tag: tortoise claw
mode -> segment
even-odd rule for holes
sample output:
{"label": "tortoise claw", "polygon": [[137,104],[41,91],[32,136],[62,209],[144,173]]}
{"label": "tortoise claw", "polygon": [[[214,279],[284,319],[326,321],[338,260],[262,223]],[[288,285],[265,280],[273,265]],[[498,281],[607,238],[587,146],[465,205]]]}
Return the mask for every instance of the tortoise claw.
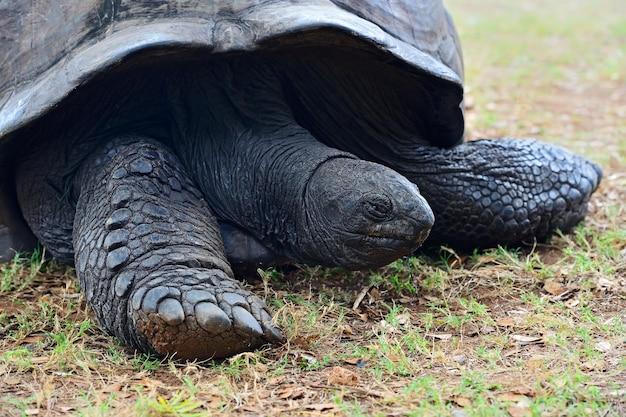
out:
{"label": "tortoise claw", "polygon": [[252,315],[252,314],[242,307],[240,306],[235,306],[232,310],[234,321],[234,326],[237,333],[248,335],[252,335],[258,337],[263,335],[263,331],[260,324],[258,322]]}
{"label": "tortoise claw", "polygon": [[[147,349],[160,355],[171,355],[183,359],[203,359],[227,357],[240,352],[253,349],[265,343],[274,343],[283,339],[280,331],[271,324],[271,317],[264,303],[251,293],[241,287],[238,281],[219,276],[208,274],[201,270],[176,270],[165,273],[157,272],[152,280],[148,277],[132,297],[131,310],[131,322],[134,323],[139,344],[146,345]],[[145,290],[150,284],[151,280],[156,286]],[[204,279],[198,280],[198,275]]]}
{"label": "tortoise claw", "polygon": [[181,304],[178,300],[171,298],[166,298],[160,302],[158,306],[158,311],[159,315],[164,322],[171,326],[175,326],[180,324],[184,322],[185,318],[185,314],[183,308]]}
{"label": "tortoise claw", "polygon": [[196,319],[201,327],[206,331],[213,334],[218,334],[229,329],[233,325],[227,314],[216,305],[209,302],[202,302],[197,304],[195,308]]}

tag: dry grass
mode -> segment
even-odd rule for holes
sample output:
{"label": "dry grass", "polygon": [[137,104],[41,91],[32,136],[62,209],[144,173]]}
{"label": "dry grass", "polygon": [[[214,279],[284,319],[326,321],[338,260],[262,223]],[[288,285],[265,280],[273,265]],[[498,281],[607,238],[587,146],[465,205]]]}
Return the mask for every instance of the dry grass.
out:
{"label": "dry grass", "polygon": [[626,415],[626,216],[622,205],[626,198],[625,140],[626,130],[626,9],[622,0],[569,1],[566,8],[556,1],[497,2],[493,0],[449,1],[464,43],[469,88],[468,136],[534,136],[572,148],[603,164],[606,178],[593,201],[589,218],[571,234],[531,248],[460,255],[444,248],[433,256],[401,260],[381,270],[359,273],[303,267],[286,272],[268,271],[253,285],[258,293],[265,296],[288,340],[286,345],[243,354],[217,364],[162,362],[126,350],[99,329],[80,294],[73,272],[57,265],[24,260],[0,270],[0,414],[5,415],[171,415],[185,416],[229,413],[241,415],[395,415],[505,416]]}

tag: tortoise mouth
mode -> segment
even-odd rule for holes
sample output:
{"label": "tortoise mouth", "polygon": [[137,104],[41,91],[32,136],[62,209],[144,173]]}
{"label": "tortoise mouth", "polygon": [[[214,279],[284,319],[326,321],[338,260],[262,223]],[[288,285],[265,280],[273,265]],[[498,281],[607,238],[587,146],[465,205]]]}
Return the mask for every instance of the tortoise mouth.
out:
{"label": "tortoise mouth", "polygon": [[342,246],[341,259],[337,258],[337,264],[350,269],[358,269],[373,268],[383,266],[403,256],[410,255],[422,245],[428,237],[434,222],[434,217],[428,205],[417,204],[417,208],[408,214],[403,215],[401,219],[395,219],[351,232],[344,241]]}
{"label": "tortoise mouth", "polygon": [[370,239],[373,241],[378,241],[382,243],[387,243],[391,246],[395,244],[401,245],[406,244],[411,246],[415,249],[422,245],[429,235],[433,224],[426,222],[424,223],[409,229],[414,229],[414,230],[403,232],[396,232],[392,234],[379,231],[372,231],[368,233],[364,233],[359,236],[365,239]]}
{"label": "tortoise mouth", "polygon": [[353,257],[337,260],[337,263],[347,269],[354,270],[382,267],[403,256],[409,256],[421,246],[428,236],[430,232],[430,228],[426,228],[421,231],[415,236],[396,236],[392,237],[386,236],[364,235],[355,235],[353,238],[346,240],[346,246],[356,247],[360,251],[370,251],[369,256]]}
{"label": "tortoise mouth", "polygon": [[359,247],[360,245],[393,249],[398,251],[405,250],[411,252],[420,247],[429,236],[433,223],[428,220],[422,221],[400,221],[385,230],[381,228],[372,228],[353,234],[352,238],[345,240],[355,247]]}
{"label": "tortoise mouth", "polygon": [[422,245],[429,234],[434,224],[434,218],[430,209],[420,208],[409,214],[402,217],[406,218],[394,220],[387,224],[377,225],[362,231],[360,235],[366,238],[370,238],[376,240],[386,241],[392,244],[395,242],[400,245],[407,244],[416,248]]}

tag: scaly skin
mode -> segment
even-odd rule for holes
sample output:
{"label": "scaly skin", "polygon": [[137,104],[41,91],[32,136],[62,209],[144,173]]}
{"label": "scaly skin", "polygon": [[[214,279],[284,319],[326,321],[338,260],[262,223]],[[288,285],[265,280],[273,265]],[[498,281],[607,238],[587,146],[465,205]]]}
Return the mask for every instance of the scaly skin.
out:
{"label": "scaly skin", "polygon": [[[268,93],[262,79],[245,84],[252,96],[231,85],[224,87],[230,73],[216,64],[173,73],[163,70],[163,78],[145,79],[137,84],[126,78],[102,96],[104,109],[85,106],[78,97],[47,129],[34,129],[34,136],[50,138],[30,150],[16,172],[20,208],[34,233],[57,259],[75,266],[85,296],[104,328],[130,347],[159,354],[198,359],[226,357],[281,338],[262,302],[235,282],[225,252],[217,218],[241,241],[226,240],[236,258],[253,265],[275,255],[273,262],[286,260],[351,268],[377,267],[411,253],[424,241],[433,222],[432,212],[413,184],[393,170],[323,145],[291,118],[279,94]],[[258,92],[266,101],[248,102]],[[72,122],[98,119],[94,124],[80,125]],[[112,103],[117,103],[116,112],[106,113]],[[119,132],[145,132],[134,136]],[[154,91],[168,91],[167,98]],[[142,91],[152,92],[147,100]],[[276,87],[274,78],[267,87]]]}
{"label": "scaly skin", "polygon": [[506,139],[468,141],[451,149],[441,149],[418,145],[399,153],[393,164],[394,168],[416,183],[436,214],[436,221],[429,238],[429,244],[443,243],[467,250],[480,247],[493,247],[497,245],[508,245],[531,244],[536,240],[540,241],[553,234],[557,230],[568,231],[585,218],[590,197],[601,181],[602,173],[598,165],[556,146],[532,140]]}
{"label": "scaly skin", "polygon": [[184,358],[204,359],[225,357],[282,339],[280,333],[271,323],[271,316],[262,301],[245,289],[236,281],[224,254],[218,225],[202,196],[183,171],[176,157],[160,144],[138,139],[112,141],[85,162],[75,181],[78,196],[73,233],[76,271],[87,300],[104,328],[129,346],[144,351]]}
{"label": "scaly skin", "polygon": [[[233,59],[188,68],[171,74],[166,82],[173,120],[172,146],[203,195],[212,197],[209,203],[218,219],[247,232],[270,252],[277,255],[277,262],[284,258],[301,263],[359,269],[379,267],[411,253],[420,246],[427,236],[433,222],[433,213],[415,185],[393,170],[323,144],[295,121],[282,96],[280,79],[263,63]],[[252,254],[251,265],[256,262]]]}
{"label": "scaly skin", "polygon": [[273,65],[288,79],[282,84],[297,120],[325,144],[386,166],[405,176],[415,184],[434,212],[436,222],[425,245],[443,243],[456,248],[467,249],[526,244],[546,238],[557,230],[567,231],[584,218],[591,194],[597,189],[602,175],[600,167],[583,158],[556,146],[531,140],[502,139],[462,142],[463,125],[455,115],[461,111],[454,88],[418,75],[397,74],[381,63],[368,60],[357,54],[341,58],[330,54],[321,54],[314,60],[300,51]]}
{"label": "scaly skin", "polygon": [[[589,198],[602,177],[598,167],[559,148],[531,141],[476,141],[446,149],[426,145],[439,125],[431,123],[429,99],[439,98],[438,88],[425,89],[426,99],[419,101],[420,80],[406,88],[397,78],[393,88],[382,88],[376,73],[353,71],[338,65],[330,78],[323,62],[311,63],[312,74],[290,80],[274,67],[275,61],[237,57],[159,69],[158,73],[121,75],[95,85],[32,130],[38,146],[30,149],[16,172],[18,200],[31,229],[54,256],[75,266],[88,300],[104,327],[132,348],[185,358],[225,357],[281,338],[261,301],[234,281],[215,217],[229,230],[228,247],[238,265],[254,267],[259,263],[293,261],[358,269],[383,265],[415,250],[425,239],[436,216],[432,240],[466,248],[527,242],[545,237],[556,229],[567,230],[584,217]],[[330,83],[337,100],[319,101],[322,81]],[[158,138],[162,142],[126,137],[122,132],[141,132],[140,137]],[[97,106],[90,107],[93,95],[101,98]],[[432,212],[415,184],[434,208]]]}

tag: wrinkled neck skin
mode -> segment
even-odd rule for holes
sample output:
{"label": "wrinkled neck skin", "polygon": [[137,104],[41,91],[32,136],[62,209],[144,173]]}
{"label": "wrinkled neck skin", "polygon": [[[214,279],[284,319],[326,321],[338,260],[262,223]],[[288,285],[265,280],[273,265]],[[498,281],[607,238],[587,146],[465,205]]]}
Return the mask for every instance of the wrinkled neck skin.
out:
{"label": "wrinkled neck skin", "polygon": [[295,123],[280,99],[280,88],[271,76],[266,74],[236,74],[228,63],[217,62],[198,71],[192,71],[170,81],[169,92],[174,118],[173,145],[204,194],[208,196],[213,209],[220,220],[236,225],[247,231],[272,250],[297,262],[319,262],[327,257],[315,242],[302,242],[313,238],[302,233],[303,225],[307,223],[301,206],[307,183],[319,166],[334,158],[354,158],[352,155],[327,147],[313,139],[310,133]]}
{"label": "wrinkled neck skin", "polygon": [[351,154],[331,148],[319,142],[305,129],[296,123],[284,99],[280,82],[268,64],[257,66],[225,60],[188,71],[168,80],[168,91],[173,117],[172,143],[221,222],[230,223],[248,232],[257,240],[277,254],[297,262],[358,269],[383,265],[411,252],[419,246],[426,237],[433,221],[432,212],[413,184],[395,172],[376,164],[359,160]]}

